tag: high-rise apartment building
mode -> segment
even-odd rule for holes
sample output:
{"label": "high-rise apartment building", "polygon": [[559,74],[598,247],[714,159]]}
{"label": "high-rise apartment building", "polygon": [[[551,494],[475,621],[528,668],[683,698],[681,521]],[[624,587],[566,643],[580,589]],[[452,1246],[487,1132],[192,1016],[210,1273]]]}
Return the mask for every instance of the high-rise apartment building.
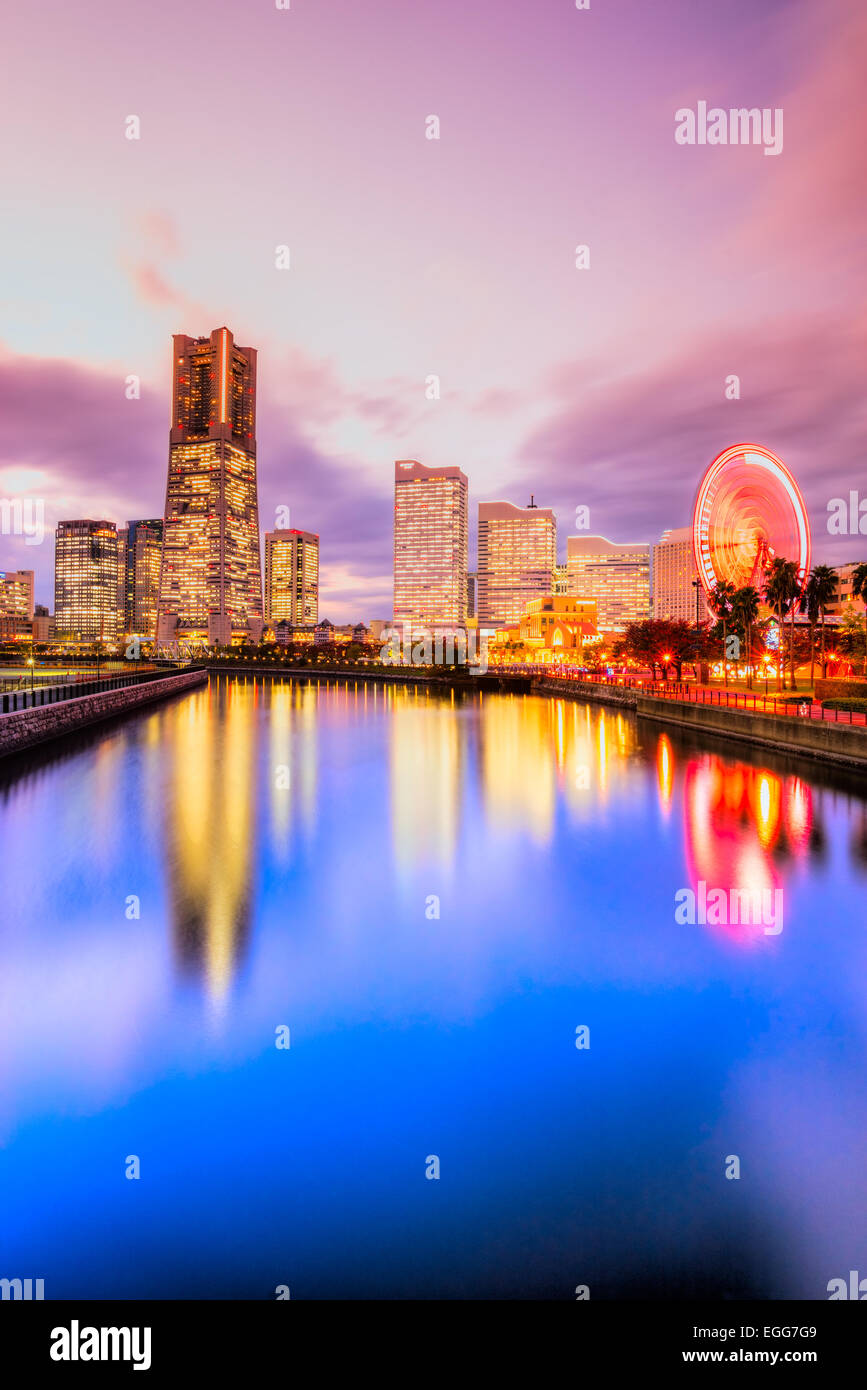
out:
{"label": "high-rise apartment building", "polygon": [[651,548],[652,616],[657,619],[682,620],[695,624],[698,615],[702,620],[705,616],[706,606],[703,594],[698,595],[694,583],[699,577],[694,557],[692,526],[665,530],[659,542]]}
{"label": "high-rise apartment building", "polygon": [[173,400],[158,609],[158,637],[161,642],[183,637],[228,645],[234,634],[261,633],[262,595],[257,488],[256,435],[256,350],[235,345],[231,331],[222,326],[206,337],[173,336]]}
{"label": "high-rise apartment building", "polygon": [[551,593],[556,562],[556,518],[552,510],[536,507],[531,497],[530,506],[522,508],[505,501],[479,503],[478,515],[478,618],[480,627],[500,627],[518,622],[532,600]]}
{"label": "high-rise apartment building", "polygon": [[59,522],[55,535],[55,630],[60,635],[68,635],[86,641],[115,641],[118,634],[118,541],[116,524],[106,520],[73,520]]}
{"label": "high-rise apartment building", "polygon": [[394,622],[427,627],[464,627],[466,623],[468,556],[468,479],[458,467],[432,468],[412,460],[402,460],[395,463],[394,532]]}
{"label": "high-rise apartment building", "polygon": [[126,527],[118,533],[122,539],[120,585],[122,590],[120,624],[123,634],[135,634],[144,640],[152,640],[156,634],[157,611],[162,550],[163,522],[161,518],[129,521]]}
{"label": "high-rise apartment building", "polygon": [[265,621],[272,625],[282,621],[294,626],[314,626],[318,622],[319,536],[302,530],[284,529],[265,533]]}
{"label": "high-rise apartment building", "polygon": [[630,622],[648,618],[650,611],[650,544],[616,544],[601,536],[574,536],[567,539],[567,584],[569,593],[579,597],[596,600],[599,630],[603,632],[620,632]]}
{"label": "high-rise apartment building", "polygon": [[19,621],[23,628],[34,619],[34,571],[24,570],[16,571],[0,571],[0,618]]}

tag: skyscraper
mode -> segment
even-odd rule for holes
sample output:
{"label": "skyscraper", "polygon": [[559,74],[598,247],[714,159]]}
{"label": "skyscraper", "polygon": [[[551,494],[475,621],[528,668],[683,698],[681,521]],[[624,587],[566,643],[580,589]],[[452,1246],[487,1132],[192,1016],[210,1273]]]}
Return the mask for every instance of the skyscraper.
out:
{"label": "skyscraper", "polygon": [[272,625],[284,621],[293,626],[314,626],[318,620],[319,536],[305,531],[284,529],[265,533],[265,621]]}
{"label": "skyscraper", "polygon": [[693,581],[699,579],[694,557],[692,527],[665,530],[658,544],[652,547],[651,565],[652,577],[652,612],[655,619],[684,620],[691,623],[696,621],[697,607],[701,617],[705,617],[705,602],[697,599]]}
{"label": "skyscraper", "polygon": [[530,506],[522,508],[506,501],[478,503],[478,619],[480,627],[509,625],[518,622],[531,601],[552,592],[552,580],[556,559],[556,518],[552,510],[536,507],[531,497]]}
{"label": "skyscraper", "polygon": [[465,627],[466,621],[468,554],[468,479],[458,467],[431,468],[411,459],[395,462],[394,540],[394,622],[427,627]]}
{"label": "skyscraper", "polygon": [[577,597],[596,600],[599,630],[605,632],[621,632],[628,622],[649,618],[650,604],[650,544],[617,544],[598,536],[567,537],[567,591]]}
{"label": "skyscraper", "polygon": [[165,642],[183,636],[228,645],[233,635],[262,634],[262,595],[258,513],[255,421],[256,411],[256,350],[236,346],[230,331],[223,326],[206,337],[173,336],[173,403],[158,608],[158,639]]}
{"label": "skyscraper", "polygon": [[118,534],[125,538],[122,560],[123,615],[122,630],[125,634],[136,634],[144,640],[151,640],[155,637],[163,534],[163,520],[159,518],[129,521],[125,529]]}
{"label": "skyscraper", "polygon": [[116,524],[105,520],[85,520],[60,521],[55,532],[55,627],[58,634],[66,634],[87,641],[115,641],[118,634],[118,542]]}

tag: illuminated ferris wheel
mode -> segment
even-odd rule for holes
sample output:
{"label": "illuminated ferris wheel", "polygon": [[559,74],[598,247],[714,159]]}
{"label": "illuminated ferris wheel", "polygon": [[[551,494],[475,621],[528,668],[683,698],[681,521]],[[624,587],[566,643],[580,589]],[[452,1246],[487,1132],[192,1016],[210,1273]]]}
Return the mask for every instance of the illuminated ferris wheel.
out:
{"label": "illuminated ferris wheel", "polygon": [[765,573],[775,556],[797,562],[799,580],[803,582],[810,570],[810,531],[805,502],[791,474],[779,458],[764,447],[742,443],[728,448],[711,463],[698,489],[693,522],[693,541],[696,564],[707,595],[718,582],[730,582],[738,589],[750,584],[761,592]]}

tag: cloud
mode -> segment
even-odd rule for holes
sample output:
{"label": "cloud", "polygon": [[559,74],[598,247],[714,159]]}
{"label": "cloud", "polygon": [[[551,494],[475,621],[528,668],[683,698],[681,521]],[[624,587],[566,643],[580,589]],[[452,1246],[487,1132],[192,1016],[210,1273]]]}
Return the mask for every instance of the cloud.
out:
{"label": "cloud", "polygon": [[[844,324],[835,316],[806,316],[750,328],[749,334],[706,335],[639,375],[618,377],[611,364],[575,362],[569,370],[559,370],[549,383],[561,401],[547,422],[523,442],[521,478],[534,481],[537,500],[558,509],[561,537],[568,532],[576,505],[590,506],[590,529],[620,541],[655,540],[664,528],[689,524],[698,482],[709,463],[725,446],[746,441],[767,445],[788,464],[806,496],[816,548],[824,559],[848,560],[860,548],[857,539],[832,545],[826,529],[828,499],[866,485],[863,444],[867,419],[861,374],[867,339],[863,317]],[[741,399],[727,400],[724,389],[726,378],[734,372],[740,379]]]}

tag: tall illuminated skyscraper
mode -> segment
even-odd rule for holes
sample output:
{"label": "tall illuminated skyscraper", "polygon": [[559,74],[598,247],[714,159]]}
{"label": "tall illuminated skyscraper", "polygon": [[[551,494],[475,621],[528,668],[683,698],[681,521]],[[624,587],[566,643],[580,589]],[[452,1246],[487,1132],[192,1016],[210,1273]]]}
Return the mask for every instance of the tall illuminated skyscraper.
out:
{"label": "tall illuminated skyscraper", "polygon": [[293,626],[314,626],[318,620],[319,536],[305,531],[284,529],[265,533],[265,621],[272,625],[283,620]]}
{"label": "tall illuminated skyscraper", "polygon": [[650,544],[619,544],[597,535],[593,536],[569,536],[567,542],[567,587],[570,594],[586,599],[594,599],[597,605],[599,631],[618,632],[623,630],[628,622],[646,619],[650,616]]}
{"label": "tall illuminated skyscraper", "polygon": [[105,520],[59,521],[55,535],[55,629],[58,634],[68,634],[86,641],[115,641],[118,634],[118,541],[116,524]]}
{"label": "tall illuminated skyscraper", "polygon": [[553,573],[556,562],[556,518],[552,510],[536,507],[531,497],[530,506],[522,508],[508,502],[483,502],[479,504],[478,521],[478,620],[481,627],[501,626],[517,623],[526,611],[529,602],[552,592]]}
{"label": "tall illuminated skyscraper", "polygon": [[468,555],[468,479],[458,467],[430,468],[411,459],[395,462],[394,535],[394,622],[427,627],[466,627]]}
{"label": "tall illuminated skyscraper", "polygon": [[259,539],[255,422],[256,408],[256,350],[236,346],[230,331],[223,326],[206,337],[173,336],[173,404],[158,609],[158,641],[169,641],[181,637],[228,645],[234,635],[261,635],[262,593]]}

